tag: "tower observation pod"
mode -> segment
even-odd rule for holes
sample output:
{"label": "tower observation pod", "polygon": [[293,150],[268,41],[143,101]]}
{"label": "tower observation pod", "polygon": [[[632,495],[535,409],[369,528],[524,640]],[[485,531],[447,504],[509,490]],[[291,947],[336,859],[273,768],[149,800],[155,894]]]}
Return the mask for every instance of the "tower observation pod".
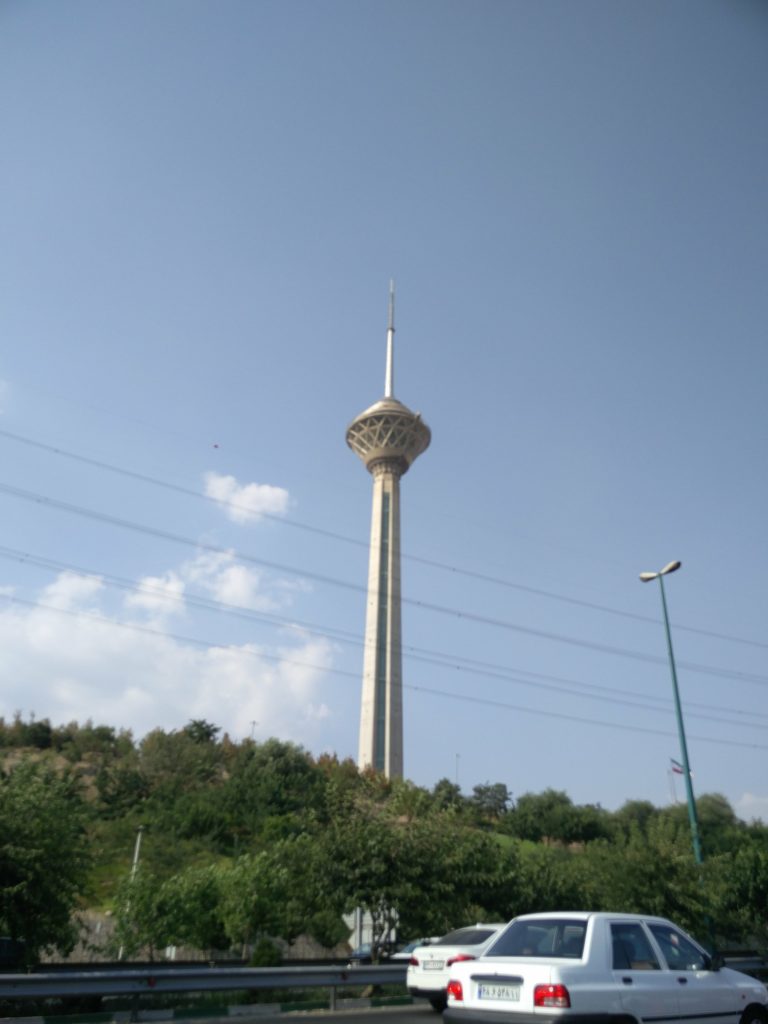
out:
{"label": "tower observation pod", "polygon": [[402,649],[401,638],[400,501],[400,478],[430,444],[431,432],[418,413],[413,412],[395,398],[393,392],[394,360],[394,287],[390,285],[384,397],[358,415],[349,425],[346,435],[347,445],[358,455],[373,478],[373,493],[358,763],[360,771],[370,766],[390,777],[403,777]]}

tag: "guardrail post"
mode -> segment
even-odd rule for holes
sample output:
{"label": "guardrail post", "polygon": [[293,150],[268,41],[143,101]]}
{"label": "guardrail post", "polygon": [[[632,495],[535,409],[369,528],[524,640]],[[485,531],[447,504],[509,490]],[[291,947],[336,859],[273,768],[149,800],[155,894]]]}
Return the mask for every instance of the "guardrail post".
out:
{"label": "guardrail post", "polygon": [[337,991],[336,986],[331,986],[330,991],[330,1004],[329,1008],[331,1011],[335,1011],[337,1007]]}

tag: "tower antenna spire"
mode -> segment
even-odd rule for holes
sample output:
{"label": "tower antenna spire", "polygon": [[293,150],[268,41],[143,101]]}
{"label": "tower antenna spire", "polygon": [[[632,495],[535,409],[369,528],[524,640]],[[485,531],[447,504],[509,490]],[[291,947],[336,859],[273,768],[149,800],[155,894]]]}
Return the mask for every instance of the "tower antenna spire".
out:
{"label": "tower antenna spire", "polygon": [[395,331],[394,322],[395,292],[394,280],[390,280],[388,312],[385,387],[384,397],[389,398],[393,397],[393,384],[394,368],[393,364],[394,356],[394,335]]}

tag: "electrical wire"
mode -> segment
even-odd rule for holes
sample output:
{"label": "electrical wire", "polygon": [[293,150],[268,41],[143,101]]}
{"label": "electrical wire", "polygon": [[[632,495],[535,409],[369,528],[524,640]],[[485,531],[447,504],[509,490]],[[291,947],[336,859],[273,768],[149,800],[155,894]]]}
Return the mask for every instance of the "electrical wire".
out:
{"label": "electrical wire", "polygon": [[[363,649],[367,645],[355,634],[212,599],[185,590],[183,595],[146,582],[140,583],[67,563],[0,546],[0,557],[59,573],[70,573],[84,579],[96,579],[122,591],[159,597],[168,603],[225,613],[247,621],[287,628],[299,628],[305,633]],[[526,686],[588,700],[596,700],[666,714],[672,705],[671,699],[650,697],[646,694],[518,669],[411,646],[400,646],[401,653],[409,660]],[[724,713],[763,718],[768,716],[750,711],[686,702],[688,716],[756,729],[767,729],[768,723],[736,720],[722,717]],[[696,710],[717,712],[717,717]],[[534,679],[519,678],[527,674]]]}
{"label": "electrical wire", "polygon": [[[140,624],[119,622],[91,612],[63,608],[43,602],[36,602],[8,595],[0,595],[1,599],[9,604],[45,610],[75,618],[88,620],[119,629],[124,629],[212,650],[234,651],[261,660],[321,671],[359,681],[358,674],[335,668],[289,659],[281,655],[272,655],[235,644],[218,644],[161,630]],[[676,733],[657,730],[651,728],[577,716],[551,710],[541,710],[496,700],[411,684],[403,684],[405,689],[468,703],[494,707],[519,713],[536,715],[605,728],[675,738]],[[725,738],[690,735],[688,739],[717,745],[768,751],[768,746],[742,740],[729,740]]]}
{"label": "electrical wire", "polygon": [[[242,561],[356,592],[367,592],[362,585],[257,557],[248,553],[195,540],[169,531],[139,523],[5,484],[0,483],[0,492],[28,501],[110,525],[138,532],[164,540],[212,553],[232,555]],[[402,597],[403,604],[466,621],[495,627],[585,649],[598,651],[653,664],[666,663],[663,657],[524,626],[504,620],[416,599]],[[746,672],[702,665],[690,662],[678,661],[678,666],[695,672],[764,685],[768,683],[768,677]]]}
{"label": "electrical wire", "polygon": [[[220,506],[231,511],[255,514],[252,507],[235,502],[216,498],[194,489],[49,444],[0,428],[0,437],[39,450],[86,465]],[[581,607],[632,620],[659,625],[661,620],[519,583],[500,577],[444,563],[401,551],[401,557],[405,560],[456,575]],[[286,517],[260,510],[257,517],[367,550],[368,542]],[[768,649],[768,643],[690,626],[675,622],[675,629],[730,642]]]}

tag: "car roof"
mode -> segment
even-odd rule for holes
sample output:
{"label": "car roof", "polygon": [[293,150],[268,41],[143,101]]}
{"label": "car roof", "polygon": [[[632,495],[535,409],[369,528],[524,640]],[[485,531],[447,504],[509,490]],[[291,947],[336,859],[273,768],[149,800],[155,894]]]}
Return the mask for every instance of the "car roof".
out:
{"label": "car roof", "polygon": [[589,919],[602,920],[643,921],[649,921],[663,923],[669,925],[673,924],[668,919],[654,915],[633,913],[617,911],[612,912],[602,911],[560,911],[555,910],[551,911],[531,913],[517,916],[514,920],[543,920],[555,918],[571,920],[585,920]]}

